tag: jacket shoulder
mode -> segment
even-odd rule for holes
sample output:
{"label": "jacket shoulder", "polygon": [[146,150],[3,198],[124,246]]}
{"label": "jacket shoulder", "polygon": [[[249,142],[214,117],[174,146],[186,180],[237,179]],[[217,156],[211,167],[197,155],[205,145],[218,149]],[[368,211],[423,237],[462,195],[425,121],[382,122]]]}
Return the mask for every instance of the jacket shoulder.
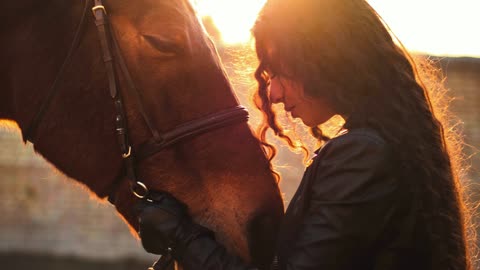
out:
{"label": "jacket shoulder", "polygon": [[345,142],[369,143],[373,143],[379,145],[385,145],[386,147],[387,142],[380,135],[376,130],[367,128],[358,128],[360,129],[355,129],[348,131],[347,131],[336,137],[330,140],[333,142],[338,142],[336,143]]}
{"label": "jacket shoulder", "polygon": [[385,139],[382,138],[378,132],[372,129],[363,128],[361,129],[356,129],[349,131],[347,131],[329,141],[319,150],[318,155],[321,156],[325,156],[328,158],[339,158],[359,151],[368,156],[375,155],[386,155],[389,151],[389,146]]}
{"label": "jacket shoulder", "polygon": [[335,200],[363,200],[369,197],[376,197],[389,192],[396,188],[398,184],[392,174],[394,163],[391,150],[387,142],[375,131],[368,129],[358,129],[346,133],[332,139],[321,149],[316,158],[314,166],[313,180],[312,187],[314,196],[318,199]]}

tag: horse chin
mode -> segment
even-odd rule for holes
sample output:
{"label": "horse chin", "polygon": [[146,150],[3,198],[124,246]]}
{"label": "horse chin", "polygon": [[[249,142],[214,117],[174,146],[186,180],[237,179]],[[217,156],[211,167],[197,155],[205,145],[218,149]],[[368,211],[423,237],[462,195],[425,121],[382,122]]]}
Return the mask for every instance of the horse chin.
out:
{"label": "horse chin", "polygon": [[[250,264],[260,269],[269,269],[274,255],[274,246],[276,238],[276,233],[278,230],[279,218],[272,215],[263,213],[256,215],[245,224],[247,225],[233,224],[213,224],[205,225],[215,231],[215,239],[226,248],[229,254],[238,256],[244,260],[246,264]],[[222,220],[220,219],[212,219],[215,220]]]}

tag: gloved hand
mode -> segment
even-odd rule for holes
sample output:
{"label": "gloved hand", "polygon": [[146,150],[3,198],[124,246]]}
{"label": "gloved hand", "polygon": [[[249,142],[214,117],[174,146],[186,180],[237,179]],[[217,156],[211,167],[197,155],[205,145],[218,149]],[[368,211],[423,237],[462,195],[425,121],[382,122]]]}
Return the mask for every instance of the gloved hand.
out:
{"label": "gloved hand", "polygon": [[187,211],[187,207],[168,193],[160,192],[149,192],[149,200],[143,199],[137,206],[139,222],[139,233],[144,249],[150,253],[165,255],[171,253],[174,259],[181,260],[184,253],[190,242],[201,237],[209,237],[213,238],[213,233],[208,229],[193,222]]}

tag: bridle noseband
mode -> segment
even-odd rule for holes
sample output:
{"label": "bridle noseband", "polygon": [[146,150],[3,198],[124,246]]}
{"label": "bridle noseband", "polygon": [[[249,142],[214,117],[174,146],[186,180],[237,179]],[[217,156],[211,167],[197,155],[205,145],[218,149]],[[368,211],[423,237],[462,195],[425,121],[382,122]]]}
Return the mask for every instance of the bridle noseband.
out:
{"label": "bridle noseband", "polygon": [[[243,106],[237,106],[184,123],[164,133],[158,132],[149,116],[145,111],[140,93],[135,86],[122,55],[114,32],[109,23],[106,9],[100,0],[94,0],[94,5],[92,9],[98,31],[104,64],[106,68],[110,95],[114,103],[115,111],[115,131],[124,163],[126,177],[129,181],[132,194],[141,199],[148,199],[149,189],[143,182],[137,179],[136,169],[136,161],[142,160],[180,142],[210,131],[248,120],[248,112]],[[152,134],[152,138],[136,149],[132,149],[127,130],[127,120],[121,94],[118,88],[119,82],[115,65],[119,68],[125,79],[128,91],[136,98],[140,111],[146,124]],[[85,0],[85,6],[71,46],[63,63],[50,89],[37,112],[23,132],[23,138],[33,143],[33,138],[44,115],[50,104],[53,97],[58,91],[58,84],[66,69],[70,65],[73,55],[80,43],[80,38],[84,28],[89,0]],[[120,178],[113,186],[108,199],[114,205],[118,183],[124,179]]]}

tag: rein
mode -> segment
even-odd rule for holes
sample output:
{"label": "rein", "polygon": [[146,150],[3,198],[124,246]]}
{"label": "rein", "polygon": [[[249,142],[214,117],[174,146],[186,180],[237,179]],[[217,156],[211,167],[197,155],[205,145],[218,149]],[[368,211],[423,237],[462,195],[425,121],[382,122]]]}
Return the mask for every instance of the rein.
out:
{"label": "rein", "polygon": [[[125,168],[125,175],[129,182],[131,191],[137,198],[149,200],[149,189],[143,182],[137,179],[136,168],[136,162],[149,157],[171,146],[204,133],[248,120],[248,112],[243,106],[237,106],[202,117],[182,124],[169,131],[161,133],[154,127],[153,122],[145,110],[140,94],[133,81],[126,65],[113,30],[108,19],[107,11],[101,0],[95,0],[92,10],[97,28],[104,62],[106,68],[110,95],[114,103],[115,111],[115,131]],[[55,95],[59,90],[58,86],[67,68],[71,64],[74,53],[80,44],[81,37],[85,27],[85,21],[90,0],[85,0],[85,6],[71,46],[64,61],[39,109],[22,133],[24,141],[29,141],[34,145],[34,138],[40,124]],[[141,114],[153,137],[136,149],[132,149],[128,134],[126,115],[121,94],[118,88],[119,83],[118,72],[122,73],[127,84],[127,89],[136,99]],[[120,177],[113,185],[108,197],[109,202],[114,204],[117,187],[124,177]]]}

